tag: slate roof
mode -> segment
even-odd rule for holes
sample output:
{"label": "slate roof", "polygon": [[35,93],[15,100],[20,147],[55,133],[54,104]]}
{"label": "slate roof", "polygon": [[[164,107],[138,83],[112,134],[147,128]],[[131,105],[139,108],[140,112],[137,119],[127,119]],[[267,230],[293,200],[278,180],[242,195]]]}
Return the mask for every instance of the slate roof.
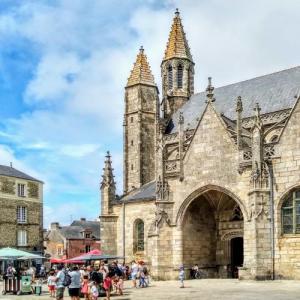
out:
{"label": "slate roof", "polygon": [[3,165],[0,165],[0,175],[6,176],[19,178],[34,181],[41,182],[43,182],[33,177],[29,176],[29,175],[18,170],[12,167]]}
{"label": "slate roof", "polygon": [[92,236],[96,238],[96,239],[100,239],[100,222],[98,221],[73,221],[73,223],[69,226],[64,226],[59,228],[60,233],[67,239],[83,239],[82,231],[83,231],[88,228],[92,229]]}
{"label": "slate roof", "polygon": [[76,220],[72,222],[71,226],[79,226],[83,228],[84,229],[90,228],[92,231],[92,233],[95,237],[100,239],[100,222],[98,221],[90,221],[86,220],[86,221],[77,220],[76,222]]}
{"label": "slate roof", "polygon": [[156,188],[156,181],[153,181],[144,185],[138,189],[133,190],[131,193],[125,196],[121,199],[121,201],[128,202],[138,200],[154,200],[156,197],[156,192],[155,194]]}
{"label": "slate roof", "polygon": [[[295,96],[300,96],[300,66],[292,68],[240,82],[217,88],[214,91],[214,96],[216,100],[214,104],[219,113],[224,113],[224,115],[231,119],[236,119],[236,100],[238,96],[242,96],[243,108],[243,117],[253,116],[253,110],[255,103],[259,102],[261,109],[261,114],[283,110],[293,107],[296,100]],[[179,112],[182,111],[184,119],[184,127],[192,129],[196,127],[198,120],[201,116],[206,106],[206,92],[202,92],[192,96],[188,102],[178,111],[174,115],[167,128],[167,133],[178,132],[178,124]]]}

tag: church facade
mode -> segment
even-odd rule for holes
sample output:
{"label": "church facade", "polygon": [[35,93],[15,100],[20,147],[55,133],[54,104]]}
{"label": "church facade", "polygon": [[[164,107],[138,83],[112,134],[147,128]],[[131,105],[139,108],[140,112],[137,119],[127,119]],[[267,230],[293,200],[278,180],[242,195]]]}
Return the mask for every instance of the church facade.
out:
{"label": "church facade", "polygon": [[104,253],[125,257],[126,262],[140,258],[149,264],[153,277],[160,279],[177,279],[179,265],[183,265],[188,268],[197,263],[205,276],[213,278],[225,278],[236,277],[249,279],[300,278],[300,66],[214,89],[210,77],[206,91],[194,94],[194,64],[178,10],[174,18],[161,67],[162,81],[162,95],[160,96],[144,52],[141,48],[125,88],[124,137],[124,196],[117,197],[110,154],[106,157],[101,187],[101,211],[100,220],[102,249]]}

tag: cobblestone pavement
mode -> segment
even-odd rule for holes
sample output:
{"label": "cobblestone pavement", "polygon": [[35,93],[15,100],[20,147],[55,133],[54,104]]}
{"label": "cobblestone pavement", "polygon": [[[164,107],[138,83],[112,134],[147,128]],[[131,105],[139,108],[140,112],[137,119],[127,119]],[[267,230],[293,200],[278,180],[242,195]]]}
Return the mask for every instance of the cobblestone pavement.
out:
{"label": "cobblestone pavement", "polygon": [[[153,282],[149,288],[141,289],[131,289],[128,281],[125,286],[126,287],[124,296],[113,296],[110,298],[117,300],[144,300],[151,299],[156,300],[165,299],[183,300],[183,299],[214,300],[218,299],[225,300],[253,300],[283,300],[300,299],[300,281],[264,281],[264,282],[230,280],[224,279],[204,279],[198,280],[186,281],[183,289],[179,288],[179,283],[175,281],[167,281]],[[41,296],[27,295],[18,296],[10,295],[0,295],[0,299],[12,300],[19,299],[34,299],[47,300],[51,299],[47,293],[45,293]],[[66,300],[70,299],[69,297],[65,297]],[[2,287],[0,283],[0,288],[2,292]]]}

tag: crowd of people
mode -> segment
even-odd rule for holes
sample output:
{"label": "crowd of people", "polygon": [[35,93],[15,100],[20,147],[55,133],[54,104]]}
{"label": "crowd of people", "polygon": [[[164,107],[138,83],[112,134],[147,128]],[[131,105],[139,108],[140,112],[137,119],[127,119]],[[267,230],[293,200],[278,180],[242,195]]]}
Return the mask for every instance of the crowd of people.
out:
{"label": "crowd of people", "polygon": [[143,261],[132,261],[131,265],[119,264],[118,261],[114,261],[110,264],[106,261],[100,261],[100,265],[92,265],[79,267],[75,264],[70,268],[63,265],[58,265],[49,271],[47,282],[50,296],[59,300],[63,300],[66,287],[72,300],[79,300],[80,296],[82,296],[87,300],[97,300],[99,296],[104,296],[108,300],[110,300],[111,293],[114,293],[118,295],[123,295],[124,284],[124,280],[132,280],[132,288],[146,288],[149,284],[149,272]]}

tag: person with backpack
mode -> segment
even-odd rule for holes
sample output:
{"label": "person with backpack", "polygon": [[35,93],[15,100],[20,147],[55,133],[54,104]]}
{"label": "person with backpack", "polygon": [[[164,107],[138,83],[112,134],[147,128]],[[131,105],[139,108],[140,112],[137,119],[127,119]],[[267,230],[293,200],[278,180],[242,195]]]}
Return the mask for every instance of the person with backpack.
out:
{"label": "person with backpack", "polygon": [[63,265],[58,265],[57,268],[57,272],[56,276],[54,280],[54,282],[56,282],[57,289],[56,292],[56,299],[59,300],[63,300],[64,296],[64,292],[67,282],[66,283],[67,279],[66,274],[64,270]]}
{"label": "person with backpack", "polygon": [[81,286],[81,282],[80,281],[81,275],[77,266],[75,266],[71,269],[73,270],[67,274],[71,277],[71,282],[69,286],[69,296],[70,296],[72,300],[79,300]]}

